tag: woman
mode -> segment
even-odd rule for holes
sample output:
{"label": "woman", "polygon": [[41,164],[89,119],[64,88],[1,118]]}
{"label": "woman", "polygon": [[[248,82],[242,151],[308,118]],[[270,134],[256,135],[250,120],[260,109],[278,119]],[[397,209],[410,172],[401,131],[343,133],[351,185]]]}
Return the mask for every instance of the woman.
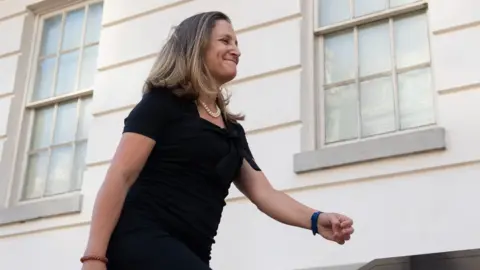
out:
{"label": "woman", "polygon": [[329,240],[342,244],[349,239],[353,231],[351,219],[336,213],[322,213],[301,204],[271,186],[252,156],[242,127],[238,122],[243,117],[227,111],[227,99],[220,93],[221,86],[235,78],[240,55],[235,33],[228,17],[221,12],[206,12],[188,18],[179,25],[162,49],[145,85],[143,98],[125,119],[124,132],[96,201],[93,213],[89,241],[82,261],[84,270],[174,270],[178,269],[201,270],[209,269],[210,254],[229,188],[232,182],[263,212],[282,223],[311,230]]}

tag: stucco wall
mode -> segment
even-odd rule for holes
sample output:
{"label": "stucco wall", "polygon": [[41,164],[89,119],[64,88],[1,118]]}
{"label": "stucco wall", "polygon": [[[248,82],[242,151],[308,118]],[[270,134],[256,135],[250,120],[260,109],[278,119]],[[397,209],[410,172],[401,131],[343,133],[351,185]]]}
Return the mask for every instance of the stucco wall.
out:
{"label": "stucco wall", "polygon": [[[141,86],[157,52],[172,26],[193,13],[214,9],[224,11],[232,18],[242,52],[237,81],[230,87],[233,93],[232,110],[247,113],[245,125],[255,158],[276,188],[286,190],[301,201],[323,210],[344,212],[352,216],[356,223],[356,233],[349,245],[337,246],[313,237],[310,232],[284,226],[259,213],[256,208],[232,189],[214,249],[213,269],[295,269],[364,262],[377,258],[476,248],[480,246],[480,234],[474,229],[480,227],[480,216],[475,214],[475,206],[480,204],[480,152],[478,147],[480,110],[480,16],[480,2],[473,0],[454,0],[430,1],[428,10],[438,124],[446,129],[447,150],[365,163],[298,175],[293,172],[293,154],[300,152],[301,135],[300,100],[301,63],[300,52],[301,15],[299,1],[209,0],[180,1],[170,0],[106,0],[94,98],[94,119],[90,134],[87,158],[88,168],[85,174],[82,192],[84,196],[82,214],[44,219],[0,227],[0,269],[72,269],[81,267],[78,260],[83,251],[88,231],[88,223],[95,194],[105,174],[121,133],[123,119],[140,97]],[[24,11],[27,5],[41,1],[27,0],[20,1],[9,0],[0,2],[0,147],[13,138],[6,138],[8,122],[18,118],[10,114],[13,96],[24,94],[21,82],[22,33],[29,29],[31,15]],[[0,173],[0,181],[7,181],[8,174]]]}

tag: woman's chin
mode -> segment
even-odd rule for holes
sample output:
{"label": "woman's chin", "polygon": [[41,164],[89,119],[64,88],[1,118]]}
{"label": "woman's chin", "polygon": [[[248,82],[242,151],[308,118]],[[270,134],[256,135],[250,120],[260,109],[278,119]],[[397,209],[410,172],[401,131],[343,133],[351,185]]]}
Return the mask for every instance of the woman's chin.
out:
{"label": "woman's chin", "polygon": [[233,72],[231,72],[222,74],[221,78],[219,78],[222,83],[223,84],[227,83],[231,81],[235,78],[237,74],[236,70]]}

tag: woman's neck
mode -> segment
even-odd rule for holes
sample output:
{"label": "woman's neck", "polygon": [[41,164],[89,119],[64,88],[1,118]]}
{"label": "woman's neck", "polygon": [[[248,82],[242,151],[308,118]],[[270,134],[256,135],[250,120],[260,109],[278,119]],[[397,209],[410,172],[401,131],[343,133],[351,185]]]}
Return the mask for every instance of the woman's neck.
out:
{"label": "woman's neck", "polygon": [[204,95],[200,95],[198,99],[198,100],[206,105],[210,108],[214,108],[216,105],[217,97],[215,96]]}

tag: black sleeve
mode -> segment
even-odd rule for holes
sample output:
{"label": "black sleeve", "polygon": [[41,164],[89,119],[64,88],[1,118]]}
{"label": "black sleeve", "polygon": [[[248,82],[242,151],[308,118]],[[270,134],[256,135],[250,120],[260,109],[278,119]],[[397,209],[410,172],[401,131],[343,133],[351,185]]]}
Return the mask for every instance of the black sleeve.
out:
{"label": "black sleeve", "polygon": [[156,141],[159,134],[169,121],[172,115],[172,107],[173,109],[172,101],[167,92],[169,90],[158,89],[144,94],[140,102],[136,105],[125,119],[123,133],[128,132],[140,134],[148,137]]}
{"label": "black sleeve", "polygon": [[250,165],[251,167],[257,171],[261,171],[260,167],[257,164],[253,156],[248,143],[244,129],[241,124],[237,124],[239,128],[241,142],[243,147],[244,153],[244,157]]}

